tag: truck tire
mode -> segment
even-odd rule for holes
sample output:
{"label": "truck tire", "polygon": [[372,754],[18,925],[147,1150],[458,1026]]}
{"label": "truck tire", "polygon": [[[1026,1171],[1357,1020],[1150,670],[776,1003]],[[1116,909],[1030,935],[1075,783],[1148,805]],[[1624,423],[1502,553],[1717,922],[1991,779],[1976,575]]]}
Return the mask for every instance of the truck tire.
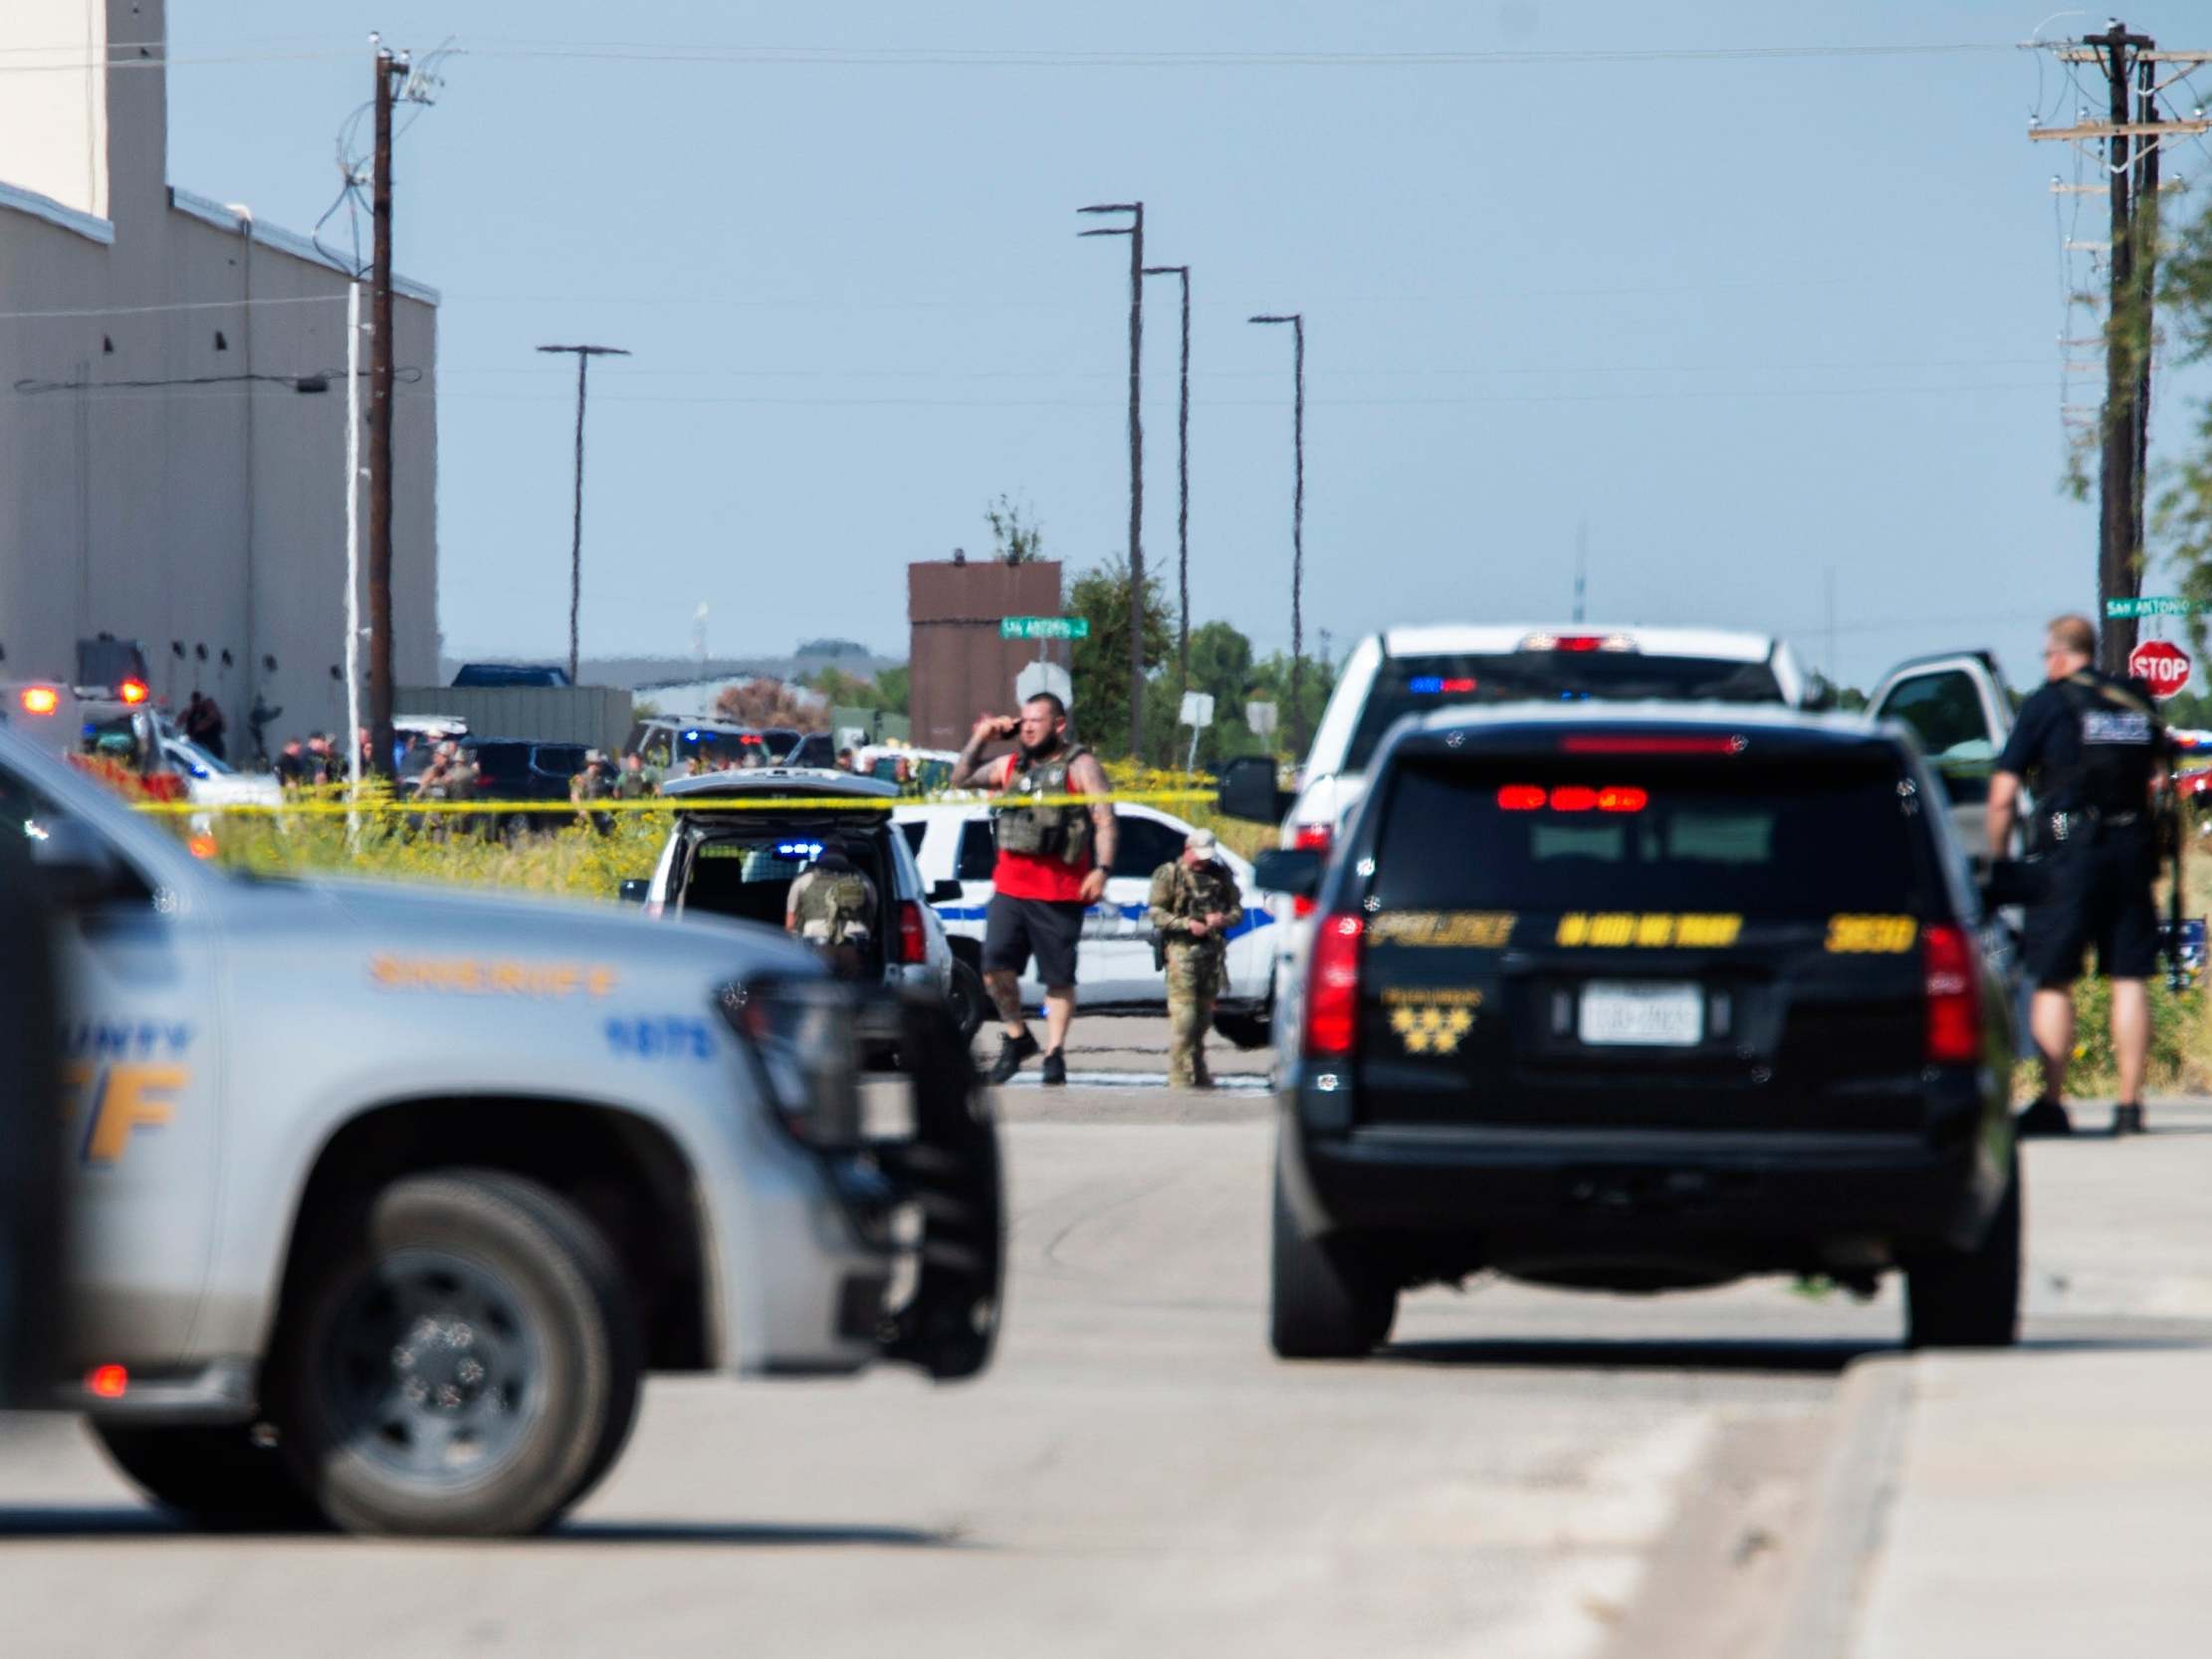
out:
{"label": "truck tire", "polygon": [[137,1425],[93,1419],[87,1426],[116,1469],[158,1504],[192,1524],[213,1531],[293,1530],[317,1526],[320,1514],[275,1447],[255,1443],[251,1425]]}
{"label": "truck tire", "polygon": [[1355,1240],[1343,1237],[1305,1238],[1290,1211],[1279,1169],[1274,1180],[1270,1288],[1270,1343],[1276,1356],[1287,1359],[1362,1358],[1387,1339],[1396,1311],[1398,1288]]}
{"label": "truck tire", "polygon": [[948,1005],[964,1046],[972,1042],[990,1014],[991,1006],[980,972],[964,960],[956,957],[952,964],[948,987]]}
{"label": "truck tire", "polygon": [[2022,1265],[2023,1202],[2020,1169],[2015,1155],[2007,1190],[1978,1244],[1971,1251],[1937,1250],[1913,1258],[1906,1263],[1907,1346],[1918,1348],[2007,1348],[2017,1343]]}
{"label": "truck tire", "polygon": [[285,1452],[297,1478],[334,1525],[354,1533],[499,1537],[540,1531],[555,1521],[609,1468],[635,1419],[643,1350],[614,1254],[596,1228],[569,1202],[534,1182],[495,1171],[461,1169],[401,1178],[375,1194],[314,1247],[280,1335],[279,1419]]}

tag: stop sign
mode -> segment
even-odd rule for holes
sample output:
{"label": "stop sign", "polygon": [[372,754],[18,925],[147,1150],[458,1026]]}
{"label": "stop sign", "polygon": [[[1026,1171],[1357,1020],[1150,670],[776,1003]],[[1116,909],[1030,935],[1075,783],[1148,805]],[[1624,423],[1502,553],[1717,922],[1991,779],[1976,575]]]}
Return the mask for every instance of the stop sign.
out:
{"label": "stop sign", "polygon": [[2128,673],[2148,685],[2154,696],[2160,699],[2171,698],[2183,690],[2190,680],[2193,665],[2189,655],[2176,645],[2163,640],[2148,640],[2138,645],[2128,659]]}

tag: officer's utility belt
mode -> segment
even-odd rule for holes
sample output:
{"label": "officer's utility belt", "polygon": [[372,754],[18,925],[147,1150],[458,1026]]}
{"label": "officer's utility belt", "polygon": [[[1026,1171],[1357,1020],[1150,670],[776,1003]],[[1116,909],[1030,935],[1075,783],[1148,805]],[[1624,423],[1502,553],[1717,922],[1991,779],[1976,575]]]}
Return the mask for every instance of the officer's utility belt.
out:
{"label": "officer's utility belt", "polygon": [[2090,807],[2068,812],[2055,812],[2048,815],[2053,841],[2057,843],[2090,843],[2134,833],[2147,821],[2147,816],[2142,810],[2112,811]]}

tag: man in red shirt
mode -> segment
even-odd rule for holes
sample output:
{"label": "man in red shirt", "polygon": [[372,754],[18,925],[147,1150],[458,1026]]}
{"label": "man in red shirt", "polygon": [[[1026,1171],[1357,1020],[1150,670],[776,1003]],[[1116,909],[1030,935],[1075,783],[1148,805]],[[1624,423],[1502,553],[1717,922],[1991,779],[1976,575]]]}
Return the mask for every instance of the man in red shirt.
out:
{"label": "man in red shirt", "polygon": [[[1110,801],[1087,806],[1055,801],[1056,796],[1108,794],[1107,780],[1095,755],[1068,739],[1066,708],[1056,696],[1043,694],[1024,703],[1019,717],[988,716],[979,721],[953,772],[952,786],[994,789],[997,850],[983,952],[984,982],[1004,1022],[1004,1040],[990,1074],[993,1083],[1004,1084],[1039,1047],[1024,1023],[1018,992],[1020,974],[1032,956],[1046,993],[1046,1037],[1040,1081],[1051,1086],[1066,1083],[1064,1045],[1074,1011],[1077,949],[1086,909],[1101,898],[1116,851],[1116,822]],[[1015,753],[988,762],[980,758],[986,744],[1011,735],[1018,739]]]}

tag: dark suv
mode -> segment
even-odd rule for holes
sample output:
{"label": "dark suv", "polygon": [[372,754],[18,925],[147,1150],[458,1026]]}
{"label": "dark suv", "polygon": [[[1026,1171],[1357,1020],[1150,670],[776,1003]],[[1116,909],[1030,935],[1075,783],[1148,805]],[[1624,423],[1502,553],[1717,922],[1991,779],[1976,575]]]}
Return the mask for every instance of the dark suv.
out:
{"label": "dark suv", "polygon": [[1596,714],[1588,704],[1553,710],[1448,710],[1395,728],[1337,856],[1281,849],[1259,860],[1259,884],[1320,901],[1287,1062],[1273,1214],[1272,1345],[1284,1357],[1354,1356],[1386,1339],[1401,1289],[1489,1269],[1537,1283],[1620,1292],[1703,1287],[1762,1272],[1822,1275],[1865,1291],[1889,1267],[1905,1272],[1910,1342],[1927,1347],[2009,1345],[2017,1325],[2022,1203],[2007,1105],[2015,1044],[2007,994],[2010,936],[1985,919],[1934,777],[1899,727],[1780,711],[1619,710]]}

